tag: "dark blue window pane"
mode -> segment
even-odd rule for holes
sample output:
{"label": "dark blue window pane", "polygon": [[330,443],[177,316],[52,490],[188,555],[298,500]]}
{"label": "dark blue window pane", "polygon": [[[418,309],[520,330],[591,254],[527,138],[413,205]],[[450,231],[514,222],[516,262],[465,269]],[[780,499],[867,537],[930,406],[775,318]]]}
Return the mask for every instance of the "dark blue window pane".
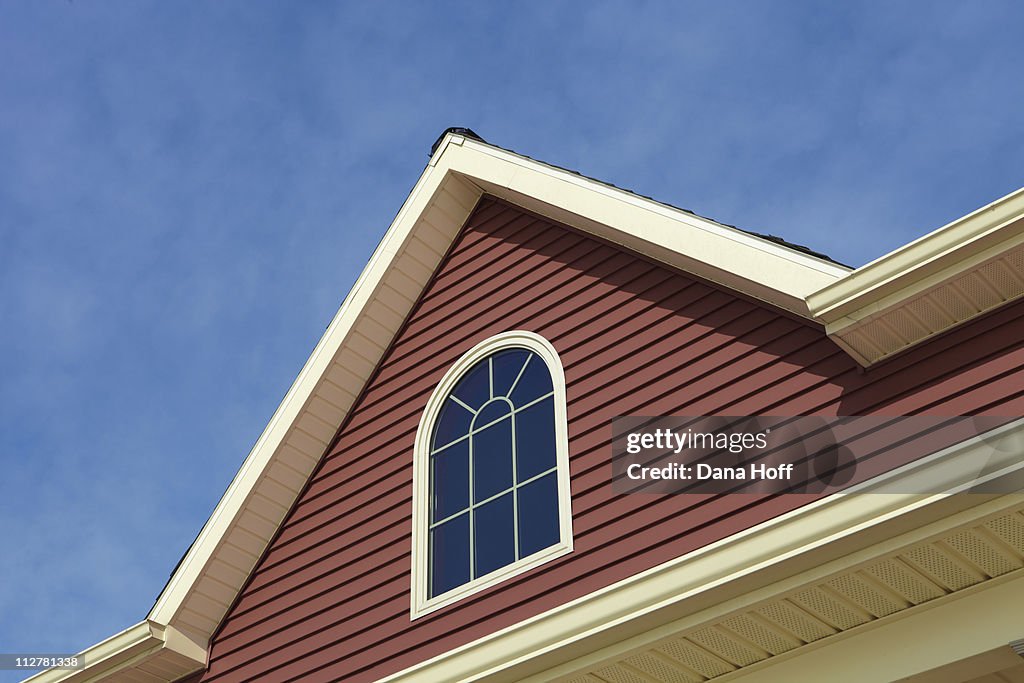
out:
{"label": "dark blue window pane", "polygon": [[459,438],[468,434],[473,414],[449,398],[444,403],[436,423],[431,447],[435,450],[446,445]]}
{"label": "dark blue window pane", "polygon": [[436,522],[469,507],[469,439],[464,439],[432,455],[432,476],[433,508],[431,520]]}
{"label": "dark blue window pane", "polygon": [[469,512],[434,528],[431,532],[431,554],[432,560],[430,590],[431,596],[435,596],[468,582],[470,578],[469,535]]}
{"label": "dark blue window pane", "polygon": [[509,413],[512,409],[510,404],[503,400],[496,400],[484,406],[479,412],[473,424],[474,429],[479,429],[500,418]]}
{"label": "dark blue window pane", "polygon": [[552,383],[550,373],[542,359],[534,354],[530,358],[525,369],[515,385],[510,396],[511,400],[516,407],[522,406],[539,397],[552,391]]}
{"label": "dark blue window pane", "polygon": [[492,367],[494,390],[494,396],[507,396],[513,384],[531,353],[524,349],[511,349],[499,352],[492,357]]}
{"label": "dark blue window pane", "polygon": [[549,397],[515,414],[517,482],[521,482],[554,467],[556,462],[555,445],[553,398]]}
{"label": "dark blue window pane", "polygon": [[506,418],[476,433],[471,437],[472,443],[474,490],[474,502],[479,502],[512,487],[512,429],[511,418]]}
{"label": "dark blue window pane", "polygon": [[556,473],[552,473],[517,489],[518,497],[520,557],[525,557],[559,542],[559,526],[557,484]]}
{"label": "dark blue window pane", "polygon": [[513,506],[512,492],[510,492],[474,510],[475,544],[475,576],[479,577],[515,561]]}
{"label": "dark blue window pane", "polygon": [[477,410],[491,398],[490,389],[490,374],[488,360],[484,359],[476,364],[466,373],[453,390],[454,395],[473,409]]}

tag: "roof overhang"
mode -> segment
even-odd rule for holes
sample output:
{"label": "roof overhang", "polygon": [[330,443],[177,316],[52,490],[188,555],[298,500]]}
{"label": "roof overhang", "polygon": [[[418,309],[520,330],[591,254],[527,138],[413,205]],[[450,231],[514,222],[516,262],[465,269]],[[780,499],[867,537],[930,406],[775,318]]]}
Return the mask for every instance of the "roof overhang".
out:
{"label": "roof overhang", "polygon": [[204,668],[206,661],[206,644],[196,642],[173,627],[161,625],[147,619],[77,654],[84,665],[78,669],[51,669],[26,679],[26,683],[55,683],[59,681],[70,683],[85,683],[102,679],[106,681],[128,680],[135,681],[141,680],[172,681]]}
{"label": "roof overhang", "polygon": [[431,163],[437,169],[456,174],[479,193],[494,196],[541,215],[599,237],[677,268],[805,317],[809,317],[805,299],[815,291],[846,276],[851,269],[600,182],[516,154],[463,136],[449,136],[443,141]]}
{"label": "roof overhang", "polygon": [[894,355],[1024,295],[1024,192],[1023,188],[862,267],[810,295],[807,300],[810,313],[825,325],[828,335],[859,362],[866,366]]}

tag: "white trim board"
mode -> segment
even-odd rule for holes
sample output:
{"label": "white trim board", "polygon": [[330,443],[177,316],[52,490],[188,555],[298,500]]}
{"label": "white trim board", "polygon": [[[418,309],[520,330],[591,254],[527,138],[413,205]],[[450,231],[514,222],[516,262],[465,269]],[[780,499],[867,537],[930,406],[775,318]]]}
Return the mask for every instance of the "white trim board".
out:
{"label": "white trim board", "polygon": [[867,367],[1024,296],[1024,192],[1023,188],[1000,199],[852,272],[807,297],[808,309],[825,326],[829,337],[861,364]]}

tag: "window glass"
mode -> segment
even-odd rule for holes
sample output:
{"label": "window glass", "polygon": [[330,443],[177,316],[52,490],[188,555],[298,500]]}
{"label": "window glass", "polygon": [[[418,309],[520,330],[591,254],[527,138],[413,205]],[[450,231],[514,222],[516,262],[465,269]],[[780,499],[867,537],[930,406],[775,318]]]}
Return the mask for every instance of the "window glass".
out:
{"label": "window glass", "polygon": [[513,455],[512,440],[512,421],[508,417],[473,434],[471,438],[471,454],[473,462],[473,503],[480,503],[499,493],[509,489],[512,485]]}
{"label": "window glass", "polygon": [[497,420],[508,415],[512,411],[512,407],[510,403],[503,399],[498,399],[487,403],[477,414],[473,421],[472,428],[474,431],[483,429]]}
{"label": "window glass", "polygon": [[482,576],[515,561],[515,525],[513,505],[513,493],[509,492],[476,508],[474,512],[474,532],[475,576]]}
{"label": "window glass", "polygon": [[517,482],[521,483],[556,466],[556,452],[554,436],[554,420],[553,397],[548,397],[521,410],[515,414],[516,462]]}
{"label": "window glass", "polygon": [[557,502],[557,484],[556,473],[552,472],[517,489],[519,517],[518,531],[520,554],[526,556],[557,543],[559,539],[559,532]]}
{"label": "window glass", "polygon": [[485,361],[474,366],[459,382],[453,390],[452,395],[470,409],[476,411],[486,403],[491,397],[489,363]]}
{"label": "window glass", "polygon": [[531,401],[552,392],[551,376],[544,362],[533,353],[526,363],[525,367],[515,384],[509,396],[510,400],[517,406],[522,406]]}
{"label": "window glass", "polygon": [[436,522],[442,520],[468,508],[469,502],[469,440],[464,438],[433,454],[432,459],[433,479],[435,483],[432,499],[432,521]]}
{"label": "window glass", "polygon": [[431,434],[430,474],[429,593],[432,598],[560,542],[554,394],[550,371],[542,358],[527,348],[511,348],[494,353],[471,366],[443,402]]}
{"label": "window glass", "polygon": [[430,580],[431,592],[435,596],[470,581],[470,550],[466,540],[469,534],[469,514],[464,514],[459,517],[432,528],[430,538],[432,547]]}
{"label": "window glass", "polygon": [[469,410],[449,398],[444,403],[436,423],[433,442],[436,449],[444,446],[467,434],[474,414]]}
{"label": "window glass", "polygon": [[524,349],[511,349],[501,351],[492,356],[492,365],[494,396],[500,396],[507,397],[513,385],[523,368],[530,352]]}

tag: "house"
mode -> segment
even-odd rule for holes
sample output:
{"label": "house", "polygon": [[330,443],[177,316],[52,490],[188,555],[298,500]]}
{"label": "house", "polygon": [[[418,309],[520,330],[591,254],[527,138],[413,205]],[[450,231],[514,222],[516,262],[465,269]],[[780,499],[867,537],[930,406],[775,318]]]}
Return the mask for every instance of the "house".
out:
{"label": "house", "polygon": [[[979,489],[979,472],[962,465],[984,456],[990,482],[1003,482],[1024,464],[1024,191],[1016,192],[856,270],[777,238],[748,233],[486,143],[467,129],[448,129],[435,145],[429,163],[344,303],[213,513],[144,620],[81,653],[85,669],[41,672],[33,681],[390,681],[563,681],[567,683],[688,683],[700,681],[1024,681],[1024,496],[1014,484]],[[921,454],[906,443],[887,444],[897,456],[854,483],[853,493],[618,493],[612,488],[612,420],[629,416],[992,416],[999,424]]]}

